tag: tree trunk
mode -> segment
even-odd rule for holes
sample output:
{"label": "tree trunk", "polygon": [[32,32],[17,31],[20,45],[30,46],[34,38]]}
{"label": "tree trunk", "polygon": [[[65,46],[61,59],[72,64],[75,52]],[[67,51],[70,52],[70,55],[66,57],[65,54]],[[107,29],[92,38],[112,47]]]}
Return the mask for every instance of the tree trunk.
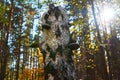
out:
{"label": "tree trunk", "polygon": [[21,22],[19,26],[20,26],[19,32],[19,36],[18,49],[17,57],[16,66],[16,71],[17,69],[16,74],[16,80],[20,79],[19,78],[19,74],[20,64],[20,60],[21,48],[21,36],[22,28],[22,24]]}
{"label": "tree trunk", "polygon": [[104,80],[109,80],[109,76],[107,70],[107,64],[105,60],[105,52],[103,47],[101,45],[100,49],[100,53],[101,59],[100,57],[101,61],[101,65],[99,66],[100,70],[99,73],[100,71],[103,79]]}
{"label": "tree trunk", "polygon": [[[11,22],[12,14],[13,14],[13,0],[11,0],[11,5],[10,6],[12,7],[10,8],[10,14],[9,14],[9,25],[8,26],[5,26],[5,24],[3,23],[2,27],[3,26],[3,31],[2,31],[2,34],[1,34],[3,39],[2,39],[3,45],[2,45],[2,52],[1,52],[1,57],[3,58],[1,59],[1,72],[0,72],[0,80],[4,80],[6,75],[6,68],[7,68],[7,59],[9,55],[9,46],[8,46],[8,39],[9,39],[9,35],[10,35],[10,28],[11,28],[11,23],[12,21]],[[5,27],[7,27],[7,29],[5,30]],[[6,14],[6,13],[5,14]],[[5,15],[6,16],[6,15]],[[6,32],[6,33],[5,33]]]}
{"label": "tree trunk", "polygon": [[112,66],[111,64],[112,69],[113,79],[115,79],[120,80],[120,75],[119,77],[120,73],[120,70],[119,72],[120,68],[120,61],[119,63],[120,50],[118,46],[119,46],[119,41],[116,36],[116,35],[113,34],[113,35],[110,40],[111,47],[110,45],[111,53],[111,60],[112,58],[111,62]]}
{"label": "tree trunk", "polygon": [[16,77],[15,75],[16,79],[17,80],[19,79],[19,69],[20,57],[20,53],[16,54],[19,56],[17,56],[16,67]]}
{"label": "tree trunk", "polygon": [[[99,68],[98,70],[100,69],[101,74],[100,75],[105,80],[109,80],[109,77],[108,77],[108,72],[107,72],[107,63],[106,63],[105,57],[107,57],[105,56],[105,51],[104,48],[102,46],[99,47],[100,50],[100,53],[98,54],[99,56],[96,56],[99,57],[100,56],[100,58],[99,58],[101,60],[101,65],[99,65],[99,63],[98,63],[99,66],[97,68]],[[90,0],[90,2],[92,7],[91,8],[92,8],[92,13],[93,13],[94,21],[95,22],[95,27],[96,27],[97,35],[98,36],[98,40],[100,43],[101,44],[101,36],[100,37],[99,26],[98,26],[97,19],[96,19],[95,8],[94,8],[94,3],[93,3],[93,0]],[[98,72],[98,73],[100,73]],[[101,69],[100,68],[101,68]]]}
{"label": "tree trunk", "polygon": [[44,41],[41,46],[42,51],[44,59],[44,64],[45,76],[45,80],[76,80],[76,75],[75,70],[74,63],[72,59],[72,49],[76,48],[70,43],[70,36],[68,24],[68,17],[65,10],[61,7],[55,7],[52,3],[51,5],[50,3],[48,12],[43,14],[42,19],[42,25],[44,37]]}

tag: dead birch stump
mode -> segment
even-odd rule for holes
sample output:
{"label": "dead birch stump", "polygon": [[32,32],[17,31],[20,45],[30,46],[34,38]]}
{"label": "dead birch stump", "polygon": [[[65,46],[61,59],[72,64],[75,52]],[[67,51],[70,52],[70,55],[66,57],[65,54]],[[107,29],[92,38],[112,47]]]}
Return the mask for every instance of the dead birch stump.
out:
{"label": "dead birch stump", "polygon": [[43,14],[42,19],[42,27],[43,31],[44,41],[41,46],[42,51],[44,58],[45,74],[45,80],[76,80],[76,76],[74,64],[72,57],[72,49],[73,49],[76,47],[70,44],[72,44],[71,42],[69,29],[68,18],[69,20],[66,10],[59,6],[56,7],[52,4],[49,5],[49,10]]}

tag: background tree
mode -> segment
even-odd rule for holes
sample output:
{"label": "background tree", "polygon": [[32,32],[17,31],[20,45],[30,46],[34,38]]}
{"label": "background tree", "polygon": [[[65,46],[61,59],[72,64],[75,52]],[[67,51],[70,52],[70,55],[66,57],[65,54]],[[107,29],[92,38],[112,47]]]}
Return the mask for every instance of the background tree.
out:
{"label": "background tree", "polygon": [[4,80],[6,73],[7,65],[8,57],[10,52],[9,51],[9,46],[8,46],[10,31],[12,22],[11,22],[13,11],[13,1],[11,1],[11,4],[6,3],[8,2],[0,1],[3,3],[0,3],[2,5],[0,6],[1,12],[1,16],[0,14],[1,20],[0,19],[1,29],[1,45],[2,43],[1,48],[1,55],[0,53],[1,59],[0,58],[1,62],[1,66],[0,77],[1,80]]}

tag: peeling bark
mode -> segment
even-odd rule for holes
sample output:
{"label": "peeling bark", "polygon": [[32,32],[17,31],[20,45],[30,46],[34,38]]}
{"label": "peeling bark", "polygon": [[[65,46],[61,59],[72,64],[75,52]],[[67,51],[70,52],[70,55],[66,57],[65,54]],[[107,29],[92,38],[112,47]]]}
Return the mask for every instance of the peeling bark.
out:
{"label": "peeling bark", "polygon": [[[59,6],[56,7],[52,4],[49,5],[49,10],[43,14],[42,19],[42,26],[44,38],[44,42],[42,43],[41,48],[44,58],[45,74],[45,80],[76,80],[76,76],[74,64],[72,57],[72,50],[73,49],[76,49],[76,46],[75,48],[71,45],[73,44],[74,46],[77,45],[72,43],[71,44],[70,36],[68,20],[68,16],[66,12],[66,10]],[[70,48],[72,47],[72,49]],[[77,46],[78,48],[78,45]]]}

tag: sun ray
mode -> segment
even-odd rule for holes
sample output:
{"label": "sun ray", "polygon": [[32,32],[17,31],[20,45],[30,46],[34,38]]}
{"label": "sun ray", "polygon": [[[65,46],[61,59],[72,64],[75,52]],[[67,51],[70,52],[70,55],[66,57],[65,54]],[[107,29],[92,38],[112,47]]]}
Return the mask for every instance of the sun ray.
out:
{"label": "sun ray", "polygon": [[102,9],[101,14],[102,20],[103,22],[107,22],[107,23],[111,21],[112,20],[114,16],[114,12],[113,8],[106,6]]}

